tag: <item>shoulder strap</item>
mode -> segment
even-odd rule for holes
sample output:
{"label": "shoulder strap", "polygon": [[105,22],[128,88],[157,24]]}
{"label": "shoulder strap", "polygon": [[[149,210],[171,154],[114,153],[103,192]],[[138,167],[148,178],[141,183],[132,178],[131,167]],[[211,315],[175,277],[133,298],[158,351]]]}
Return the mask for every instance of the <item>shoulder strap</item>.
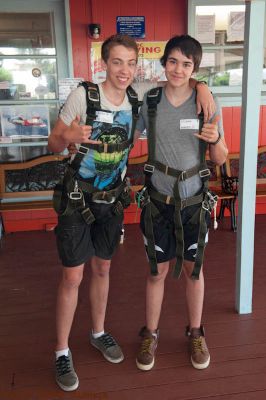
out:
{"label": "shoulder strap", "polygon": [[139,117],[139,108],[142,104],[142,101],[139,101],[138,96],[138,95],[134,89],[130,86],[126,89],[126,91],[128,98],[129,101],[132,107],[132,120],[131,139],[131,143],[133,143],[134,138],[134,134],[137,121]]}
{"label": "shoulder strap", "polygon": [[[87,81],[83,81],[78,85],[84,87],[86,98],[87,109],[86,110],[86,125],[92,125],[96,117],[96,111],[100,110],[100,97],[99,88],[97,84]],[[83,143],[80,147],[80,151],[77,152],[74,158],[71,163],[72,170],[78,171],[82,160],[84,156],[87,152],[88,147],[91,145],[87,143]]]}
{"label": "shoulder strap", "polygon": [[155,160],[155,151],[156,143],[155,128],[156,122],[157,106],[161,100],[162,92],[162,87],[158,87],[151,89],[147,94],[148,116],[149,125],[148,142],[148,162],[152,164]]}
{"label": "shoulder strap", "polygon": [[[200,140],[200,144],[199,148],[200,154],[200,162],[203,163],[205,162],[205,158],[207,149],[208,146],[206,142],[202,140]],[[198,116],[199,122],[199,133],[201,132],[204,122],[204,114],[202,110]]]}
{"label": "shoulder strap", "polygon": [[95,119],[96,115],[96,111],[100,110],[100,97],[99,88],[97,84],[88,81],[84,81],[79,84],[79,85],[84,87],[86,95],[86,102],[87,106],[86,113],[87,114],[86,121],[86,125],[92,125],[92,123]]}

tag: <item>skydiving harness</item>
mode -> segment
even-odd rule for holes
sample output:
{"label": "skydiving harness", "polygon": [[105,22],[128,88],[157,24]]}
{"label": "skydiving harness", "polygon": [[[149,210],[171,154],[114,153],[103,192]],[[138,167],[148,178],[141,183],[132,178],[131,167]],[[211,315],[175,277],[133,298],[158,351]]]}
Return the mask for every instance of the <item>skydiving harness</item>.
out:
{"label": "skydiving harness", "polygon": [[[97,144],[85,143],[81,144],[73,160],[68,165],[62,182],[55,187],[53,199],[54,208],[60,216],[71,216],[75,211],[79,211],[87,224],[94,223],[95,217],[85,201],[84,193],[89,194],[89,199],[93,202],[102,202],[110,204],[114,204],[112,210],[114,214],[119,215],[123,213],[123,209],[128,207],[131,201],[128,181],[126,177],[117,187],[110,190],[106,190],[102,191],[96,188],[90,183],[79,178],[78,173],[83,158],[90,150],[94,150],[100,153],[109,153],[120,152],[133,147],[133,140],[136,123],[139,115],[139,108],[141,104],[135,91],[129,86],[126,91],[127,96],[132,108],[132,125],[130,138],[120,143],[101,143]],[[86,113],[86,125],[93,125],[93,122],[96,118],[97,111],[101,111],[99,85],[89,82],[81,82],[80,85],[84,87],[86,94],[86,102],[87,106]]]}
{"label": "skydiving harness", "polygon": [[[199,210],[199,221],[200,226],[199,230],[197,250],[194,267],[191,277],[198,280],[203,258],[205,246],[205,239],[207,231],[207,226],[205,217],[207,212],[211,213],[217,202],[217,197],[208,191],[208,181],[210,177],[210,171],[205,161],[205,156],[207,145],[203,140],[200,140],[200,164],[184,171],[177,170],[161,163],[155,158],[156,139],[155,130],[156,122],[157,106],[161,99],[162,93],[162,87],[152,89],[148,92],[147,97],[149,127],[148,150],[148,158],[147,162],[144,166],[144,170],[146,177],[144,188],[138,193],[137,198],[141,208],[145,207],[145,214],[144,218],[145,230],[145,234],[147,241],[147,253],[151,268],[151,275],[158,275],[154,235],[153,230],[153,219],[161,214],[152,201],[153,199],[165,204],[171,204],[175,206],[174,217],[174,221],[176,241],[176,262],[174,270],[174,276],[178,278],[182,270],[184,248],[183,229],[181,217],[181,212],[185,207],[202,203],[202,207]],[[155,169],[160,171],[165,174],[177,178],[173,190],[173,197],[162,194],[155,190],[151,184],[151,177]],[[202,181],[202,192],[194,196],[185,199],[181,199],[179,191],[179,182],[183,181],[198,174]],[[203,113],[199,115],[200,125],[200,133],[203,123]],[[192,218],[196,222],[198,217],[197,211]]]}

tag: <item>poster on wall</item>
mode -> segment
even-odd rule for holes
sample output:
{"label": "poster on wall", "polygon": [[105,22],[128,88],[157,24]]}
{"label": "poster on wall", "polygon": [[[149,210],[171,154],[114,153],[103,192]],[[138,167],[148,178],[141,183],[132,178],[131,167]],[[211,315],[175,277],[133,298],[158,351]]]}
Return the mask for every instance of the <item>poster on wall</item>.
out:
{"label": "poster on wall", "polygon": [[61,79],[58,81],[59,87],[59,101],[61,104],[65,102],[68,96],[73,89],[77,88],[78,84],[83,81],[84,81],[84,78],[63,78],[65,79]]}
{"label": "poster on wall", "polygon": [[227,33],[227,42],[242,41],[244,40],[244,31],[245,17],[245,13],[244,11],[242,12],[230,12]]}
{"label": "poster on wall", "polygon": [[126,34],[131,36],[135,38],[141,38],[141,39],[145,38],[145,17],[143,16],[117,16],[116,20],[117,32],[117,33],[122,34]]}
{"label": "poster on wall", "polygon": [[[160,59],[162,57],[166,43],[166,42],[161,41],[159,42],[137,42],[139,53],[137,69],[135,76],[134,81],[139,82],[143,82],[148,81],[153,82],[162,81],[166,80],[164,72],[164,68],[161,66]],[[93,42],[91,49],[91,65],[92,81],[95,83],[99,83],[105,80],[106,75],[104,70],[102,66],[101,53],[101,42]]]}
{"label": "poster on wall", "polygon": [[1,107],[1,129],[2,133],[3,141],[7,140],[20,139],[25,139],[30,141],[42,138],[46,140],[50,132],[49,109],[47,105],[33,105],[29,106],[19,105],[14,105],[10,106],[5,106]]}
{"label": "poster on wall", "polygon": [[195,36],[198,41],[202,44],[207,43],[211,44],[215,44],[215,14],[211,15],[197,15],[196,17]]}

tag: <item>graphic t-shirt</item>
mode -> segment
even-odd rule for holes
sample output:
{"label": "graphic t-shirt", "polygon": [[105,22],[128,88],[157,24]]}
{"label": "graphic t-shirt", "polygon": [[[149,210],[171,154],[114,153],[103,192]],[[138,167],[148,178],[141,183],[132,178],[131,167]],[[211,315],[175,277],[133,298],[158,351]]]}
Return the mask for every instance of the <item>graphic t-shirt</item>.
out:
{"label": "graphic t-shirt", "polygon": [[[105,96],[101,86],[99,84],[101,107],[101,111],[97,112],[95,121],[93,123],[93,129],[91,137],[92,140],[98,140],[104,143],[121,143],[131,138],[132,134],[132,108],[126,95],[122,104],[118,106],[111,104]],[[98,190],[106,190],[115,187],[125,175],[129,149],[109,153],[99,152],[92,149],[84,156],[81,162],[79,170],[79,175],[84,179],[88,179]],[[68,126],[77,115],[81,115],[81,124],[85,124],[86,120],[86,101],[83,87],[79,87],[71,93],[66,104],[61,112],[60,117]]]}

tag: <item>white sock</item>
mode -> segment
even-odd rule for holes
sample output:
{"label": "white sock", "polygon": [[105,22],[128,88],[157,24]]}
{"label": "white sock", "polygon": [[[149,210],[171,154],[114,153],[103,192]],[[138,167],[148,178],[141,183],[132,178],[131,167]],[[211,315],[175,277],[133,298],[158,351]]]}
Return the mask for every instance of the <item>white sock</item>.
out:
{"label": "white sock", "polygon": [[103,331],[97,333],[93,333],[93,332],[92,330],[92,335],[94,339],[96,339],[102,336],[102,334],[103,336],[105,332]]}
{"label": "white sock", "polygon": [[60,357],[63,356],[68,356],[69,350],[69,348],[67,348],[62,350],[56,351],[55,350],[56,360]]}

